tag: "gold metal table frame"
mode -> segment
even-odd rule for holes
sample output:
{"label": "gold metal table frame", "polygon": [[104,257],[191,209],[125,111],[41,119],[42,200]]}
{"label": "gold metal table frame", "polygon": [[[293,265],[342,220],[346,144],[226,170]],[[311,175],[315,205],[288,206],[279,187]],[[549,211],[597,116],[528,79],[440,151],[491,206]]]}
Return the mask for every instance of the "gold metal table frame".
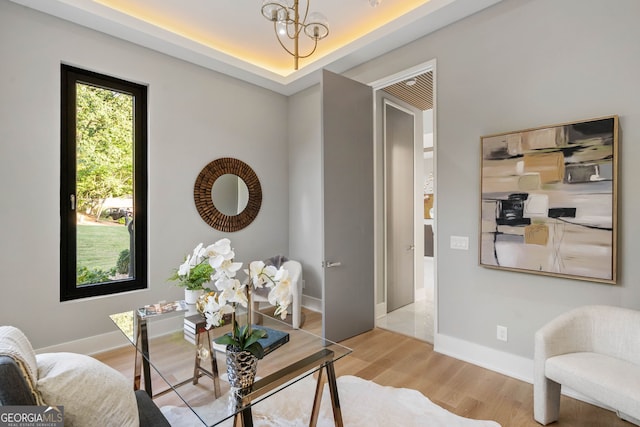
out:
{"label": "gold metal table frame", "polygon": [[[196,333],[196,350],[194,353],[194,366],[193,377],[182,381],[172,386],[179,387],[190,382],[195,385],[199,382],[199,378],[206,375],[213,380],[215,397],[217,398],[221,395],[217,362],[212,346],[213,337],[211,329],[201,333]],[[135,355],[134,370],[134,390],[139,390],[141,381],[142,369],[144,372],[144,389],[151,398],[157,397],[173,390],[170,388],[166,389],[156,394],[153,394],[152,387],[150,363],[149,343],[147,322],[147,318],[141,317],[137,312],[134,319],[135,331],[135,345],[137,350]],[[197,350],[206,346],[211,364],[210,370],[205,369],[201,364],[202,358]]]}

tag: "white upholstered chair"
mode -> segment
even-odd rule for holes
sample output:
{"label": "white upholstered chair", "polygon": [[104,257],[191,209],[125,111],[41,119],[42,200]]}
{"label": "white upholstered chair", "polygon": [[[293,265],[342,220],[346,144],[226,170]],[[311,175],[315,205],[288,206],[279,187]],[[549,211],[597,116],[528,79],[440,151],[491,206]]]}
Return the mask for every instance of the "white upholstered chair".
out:
{"label": "white upholstered chair", "polygon": [[[302,268],[300,262],[293,260],[288,260],[281,265],[288,271],[291,282],[292,296],[292,303],[289,309],[292,317],[292,327],[296,329],[300,328],[302,321],[301,305],[302,287]],[[267,296],[256,293],[252,293],[253,311],[257,313],[261,302],[268,303]]]}
{"label": "white upholstered chair", "polygon": [[557,421],[559,416],[561,387],[565,386],[616,411],[621,418],[640,425],[640,311],[611,306],[596,305],[576,308],[552,320],[535,333],[534,368],[534,417],[537,422],[544,425]]}

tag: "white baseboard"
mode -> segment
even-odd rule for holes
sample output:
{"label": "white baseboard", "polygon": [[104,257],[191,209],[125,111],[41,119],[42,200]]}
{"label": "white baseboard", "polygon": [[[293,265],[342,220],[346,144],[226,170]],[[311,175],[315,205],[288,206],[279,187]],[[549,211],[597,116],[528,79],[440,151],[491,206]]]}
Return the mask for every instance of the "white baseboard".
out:
{"label": "white baseboard", "polygon": [[435,334],[434,339],[434,351],[500,373],[529,383],[533,383],[533,360],[520,356],[515,355],[449,336],[441,334]]}
{"label": "white baseboard", "polygon": [[[129,340],[124,336],[122,332],[116,330],[112,332],[102,334],[81,339],[41,348],[35,350],[36,353],[69,352],[91,355],[130,345]],[[184,318],[180,316],[155,321],[149,331],[149,338],[160,336],[182,330],[184,322]]]}
{"label": "white baseboard", "polygon": [[117,348],[119,348],[127,345],[128,341],[122,333],[118,331],[115,331],[94,336],[36,349],[35,350],[36,354],[62,352],[67,352],[91,355]]}
{"label": "white baseboard", "polygon": [[302,297],[302,301],[301,303],[303,307],[313,311],[320,312],[322,312],[322,300],[318,298],[308,296],[303,294]]}
{"label": "white baseboard", "polygon": [[375,318],[378,319],[382,317],[386,316],[387,312],[386,305],[386,303],[382,302],[384,303],[380,303],[376,304],[375,309]]}

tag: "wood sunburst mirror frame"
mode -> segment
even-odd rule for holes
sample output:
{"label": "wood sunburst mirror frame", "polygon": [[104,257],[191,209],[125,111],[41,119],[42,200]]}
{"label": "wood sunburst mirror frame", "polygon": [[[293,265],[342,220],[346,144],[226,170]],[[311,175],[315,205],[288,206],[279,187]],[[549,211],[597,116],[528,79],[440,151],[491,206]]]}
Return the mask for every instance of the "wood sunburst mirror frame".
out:
{"label": "wood sunburst mirror frame", "polygon": [[[261,186],[258,177],[250,166],[236,158],[219,158],[206,165],[199,174],[194,185],[194,200],[198,212],[205,222],[217,230],[227,232],[235,232],[247,227],[257,216],[261,206],[262,198]],[[243,180],[248,190],[248,201],[246,207],[236,215],[227,215],[219,211],[214,204],[212,194],[213,185],[218,178],[226,174],[234,174]]]}

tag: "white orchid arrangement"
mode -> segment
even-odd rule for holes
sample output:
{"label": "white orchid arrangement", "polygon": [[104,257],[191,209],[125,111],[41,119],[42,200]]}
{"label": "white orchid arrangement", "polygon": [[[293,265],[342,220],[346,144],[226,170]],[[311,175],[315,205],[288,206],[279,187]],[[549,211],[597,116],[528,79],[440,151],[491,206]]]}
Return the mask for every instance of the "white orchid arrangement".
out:
{"label": "white orchid arrangement", "polygon": [[201,243],[176,271],[175,277],[183,283],[198,283],[202,278],[202,270],[209,273],[206,282],[212,281],[215,286],[214,290],[207,288],[209,292],[203,297],[202,311],[207,323],[206,328],[222,326],[225,320],[225,315],[231,314],[233,319],[232,334],[219,337],[216,342],[249,351],[260,359],[264,356],[262,346],[256,341],[266,336],[266,331],[257,329],[252,330],[249,324],[239,327],[235,319],[236,306],[248,307],[252,289],[269,288],[268,301],[276,307],[275,315],[285,319],[288,313],[288,308],[292,302],[291,282],[287,269],[268,266],[262,261],[252,261],[246,271],[247,279],[243,284],[235,277],[243,263],[232,261],[235,255],[229,239],[224,238],[205,248]]}
{"label": "white orchid arrangement", "polygon": [[186,259],[175,271],[169,280],[178,280],[178,285],[190,290],[210,289],[203,284],[213,281],[235,277],[236,272],[241,268],[242,263],[232,262],[235,255],[231,247],[230,239],[224,238],[206,247],[201,243],[197,245],[192,254],[187,255]]}

